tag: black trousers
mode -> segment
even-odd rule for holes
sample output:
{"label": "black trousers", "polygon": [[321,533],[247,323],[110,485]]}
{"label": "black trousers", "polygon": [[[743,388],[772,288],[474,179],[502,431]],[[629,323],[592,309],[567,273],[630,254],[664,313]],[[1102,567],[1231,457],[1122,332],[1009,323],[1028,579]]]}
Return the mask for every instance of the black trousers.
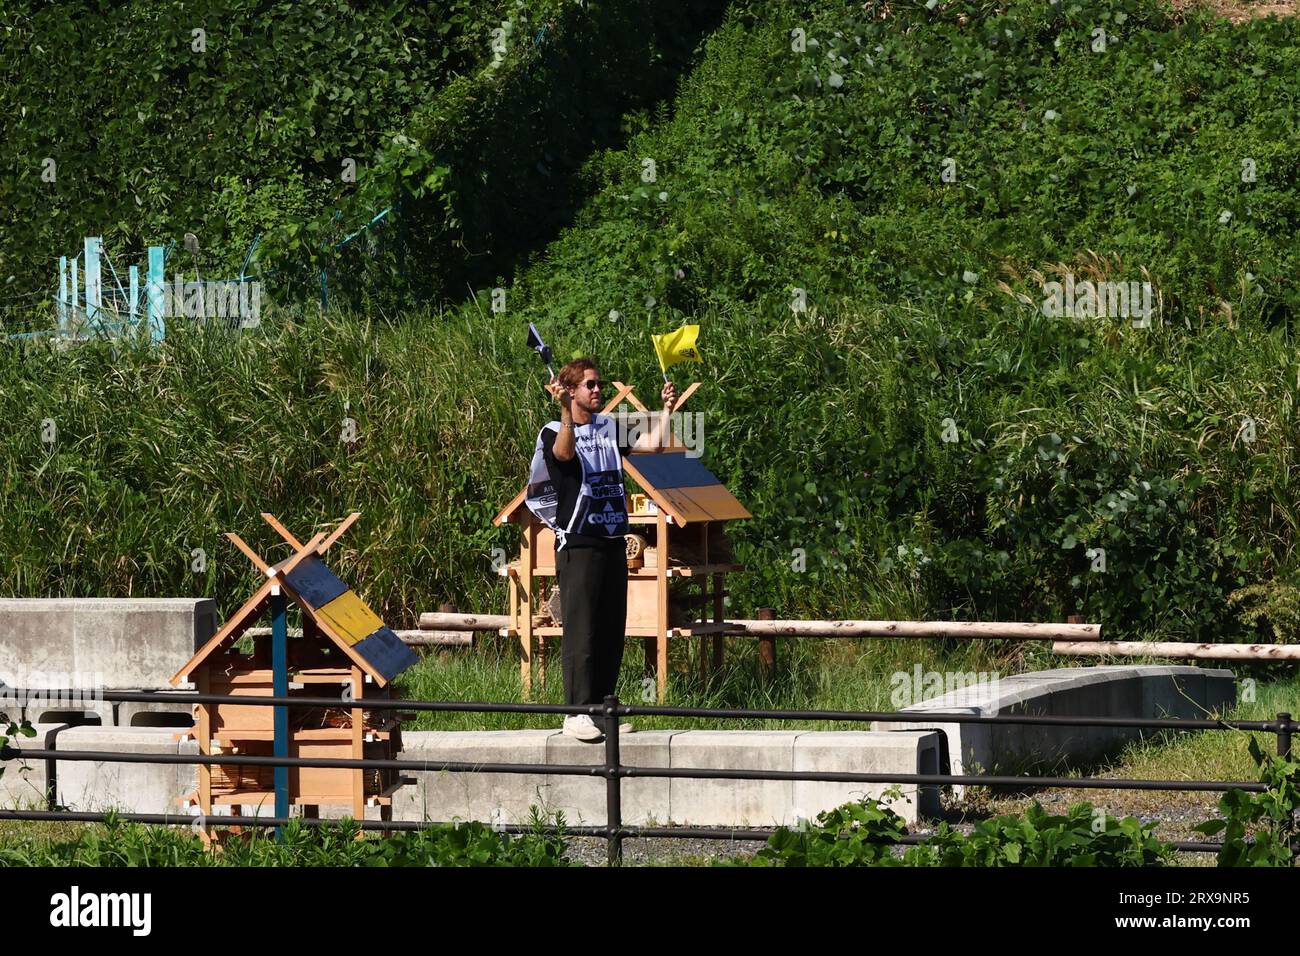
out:
{"label": "black trousers", "polygon": [[614,694],[624,652],[627,597],[627,565],[623,539],[619,538],[617,547],[582,547],[561,549],[555,553],[563,622],[562,663],[566,705],[601,704],[605,696]]}

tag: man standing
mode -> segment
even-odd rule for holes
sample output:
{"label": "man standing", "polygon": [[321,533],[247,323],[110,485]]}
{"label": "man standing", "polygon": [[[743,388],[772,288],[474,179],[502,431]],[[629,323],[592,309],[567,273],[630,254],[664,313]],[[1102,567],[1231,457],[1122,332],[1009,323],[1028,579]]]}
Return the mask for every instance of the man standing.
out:
{"label": "man standing", "polygon": [[[560,404],[561,418],[542,427],[535,446],[526,498],[527,507],[556,535],[556,566],[563,618],[562,664],[566,705],[598,704],[615,692],[625,642],[627,577],[625,534],[629,533],[621,458],[628,447],[620,444],[616,420],[600,413],[602,385],[594,360],[585,357],[566,364],[547,388]],[[567,716],[562,727],[566,735],[589,741],[600,739],[603,734],[587,714]],[[662,390],[666,418],[675,402],[675,388],[669,381]]]}

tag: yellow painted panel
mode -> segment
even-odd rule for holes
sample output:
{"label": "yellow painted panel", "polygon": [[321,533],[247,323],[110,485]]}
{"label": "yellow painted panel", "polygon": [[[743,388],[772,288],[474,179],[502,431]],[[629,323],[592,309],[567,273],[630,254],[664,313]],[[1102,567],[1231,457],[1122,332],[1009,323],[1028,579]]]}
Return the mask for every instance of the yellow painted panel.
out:
{"label": "yellow painted panel", "polygon": [[352,590],[348,590],[316,611],[338,635],[351,646],[371,635],[374,631],[383,626],[383,622]]}
{"label": "yellow painted panel", "polygon": [[736,498],[721,484],[674,489],[685,493],[700,508],[706,511],[716,520],[748,518],[752,516]]}

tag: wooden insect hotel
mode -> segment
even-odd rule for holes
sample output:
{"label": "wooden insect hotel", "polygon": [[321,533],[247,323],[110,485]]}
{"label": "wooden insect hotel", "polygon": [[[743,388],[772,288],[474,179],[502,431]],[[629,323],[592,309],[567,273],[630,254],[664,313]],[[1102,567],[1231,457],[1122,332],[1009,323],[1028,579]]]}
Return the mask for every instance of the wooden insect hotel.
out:
{"label": "wooden insect hotel", "polygon": [[[365,701],[389,698],[391,681],[419,658],[324,562],[321,556],[360,515],[354,512],[330,534],[320,533],[303,545],[270,514],[262,515],[295,550],[289,558],[270,566],[234,533],[227,535],[267,579],[228,621],[171,679],[173,685],[192,685],[199,693],[240,697],[327,697],[339,693],[339,707],[293,708],[266,705],[196,704],[194,733],[200,754],[265,755],[301,758],[395,758],[401,746],[399,726],[393,710],[366,710]],[[364,820],[367,807],[377,807],[380,820],[391,819],[391,796],[404,781],[391,770],[233,765],[199,765],[197,791],[180,799],[194,814],[211,815],[217,807],[236,817],[245,806],[274,808],[275,817],[288,817],[293,804],[306,816],[318,816],[320,806],[349,807],[353,819]],[[267,610],[271,616],[270,635],[253,635],[251,654],[235,645]],[[289,637],[286,611],[291,603],[301,610],[301,636]],[[205,841],[213,838],[212,828],[203,827]]]}
{"label": "wooden insect hotel", "polygon": [[[752,516],[661,419],[661,412],[648,412],[629,386],[614,381],[615,393],[601,413],[612,414],[626,401],[644,421],[657,423],[639,436],[623,459],[627,510],[632,531],[627,537],[628,582],[626,636],[643,638],[647,670],[656,676],[658,702],[664,702],[667,687],[669,638],[699,638],[697,659],[701,669],[722,666],[724,632],[730,628],[724,617],[725,575],[745,569],[732,561],[724,523]],[[548,640],[563,636],[563,614],[555,578],[555,535],[525,505],[526,486],[494,519],[494,525],[513,523],[523,526],[520,556],[498,571],[507,578],[510,624],[501,632],[520,641],[522,684],[525,696],[530,696],[535,660],[540,681],[545,682]],[[698,382],[688,386],[674,408],[675,415],[698,388]],[[711,636],[712,654],[706,644]]]}

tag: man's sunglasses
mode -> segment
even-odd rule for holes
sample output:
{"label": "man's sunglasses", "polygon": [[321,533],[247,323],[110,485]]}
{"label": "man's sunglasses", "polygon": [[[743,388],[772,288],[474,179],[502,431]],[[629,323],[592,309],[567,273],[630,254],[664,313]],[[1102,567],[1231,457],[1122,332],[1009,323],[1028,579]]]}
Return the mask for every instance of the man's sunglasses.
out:
{"label": "man's sunglasses", "polygon": [[592,379],[590,380],[586,380],[583,384],[586,389],[590,391],[607,386],[611,383],[601,380]]}

